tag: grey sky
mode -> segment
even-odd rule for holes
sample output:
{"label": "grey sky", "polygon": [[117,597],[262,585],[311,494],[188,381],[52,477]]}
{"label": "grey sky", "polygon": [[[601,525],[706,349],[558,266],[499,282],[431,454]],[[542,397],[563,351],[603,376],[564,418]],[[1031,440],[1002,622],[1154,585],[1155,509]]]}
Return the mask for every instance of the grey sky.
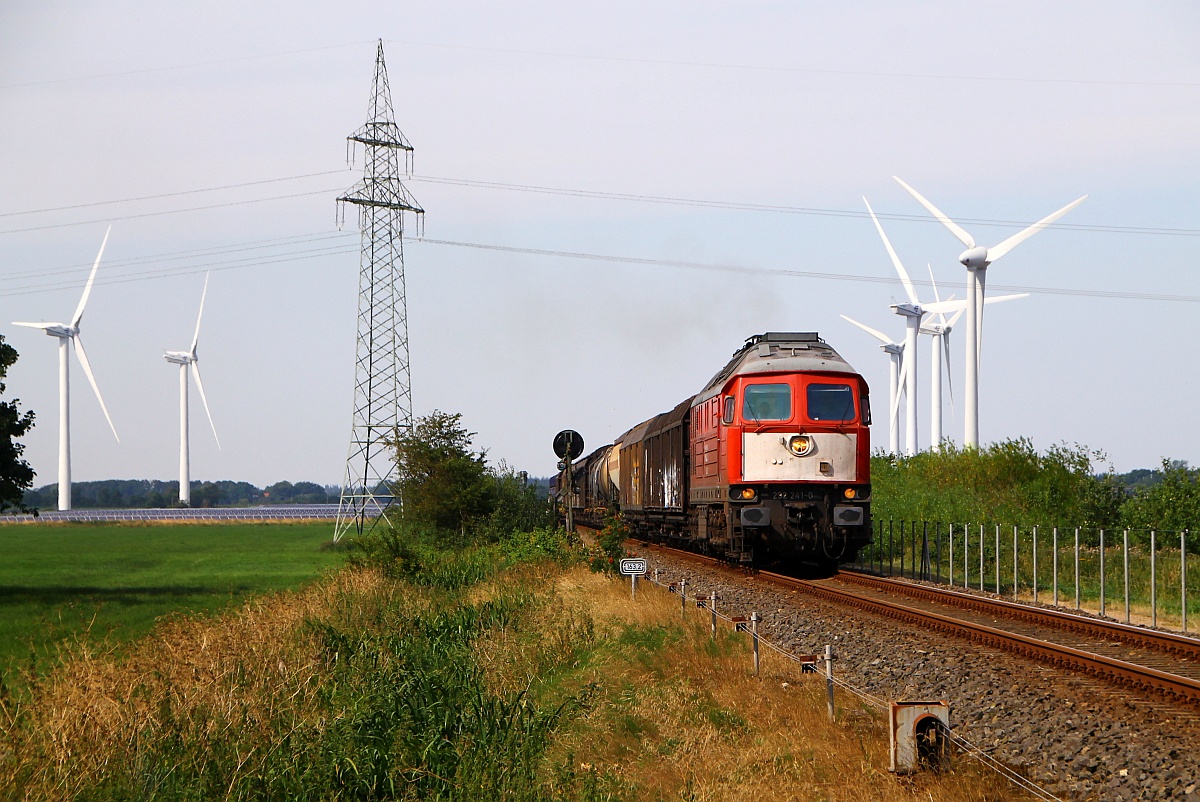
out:
{"label": "grey sky", "polygon": [[[984,441],[1028,434],[1041,449],[1063,440],[1105,450],[1119,470],[1155,465],[1163,455],[1200,462],[1200,431],[1194,423],[1200,244],[1200,55],[1194,47],[1200,13],[1193,3],[524,3],[358,3],[11,3],[0,4],[0,330],[22,354],[8,388],[40,416],[27,453],[43,484],[56,479],[57,399],[54,341],[9,321],[69,319],[109,219],[114,231],[82,325],[89,354],[123,443],[115,443],[81,372],[72,366],[75,479],[176,477],[178,377],[161,352],[188,346],[206,266],[214,268],[199,349],[205,384],[224,448],[218,452],[193,400],[193,477],[339,482],[350,422],[358,254],[353,220],[338,234],[333,199],[358,176],[344,165],[345,137],[365,120],[376,37],[384,39],[399,124],[417,149],[412,191],[427,210],[426,241],[409,244],[407,263],[415,411],[458,410],[492,456],[541,475],[553,471],[552,434],[572,426],[595,446],[698,390],[747,335],[766,330],[817,330],[869,378],[882,414],[887,363],[870,339],[837,318],[841,312],[899,336],[903,328],[886,307],[903,293],[898,283],[771,275],[770,270],[892,279],[891,266],[861,203],[867,195],[909,269],[922,278],[931,262],[944,293],[962,294],[961,246],[890,179],[898,174],[989,244],[1017,229],[965,221],[1033,221],[1087,192],[1092,197],[1054,228],[1026,242],[989,271],[989,290],[1012,286],[1068,289],[989,309],[983,350],[981,432]],[[783,207],[789,211],[741,210],[488,188],[480,182]],[[741,268],[749,272],[558,257],[442,244],[448,241]],[[920,442],[927,441],[928,341],[921,341]],[[268,183],[126,203],[26,212],[272,180]],[[1187,296],[1191,301],[1096,297],[1093,292]],[[947,433],[961,440],[961,419],[948,410]],[[1137,233],[1112,227],[1183,229],[1186,233]],[[960,330],[951,372],[962,379]]]}

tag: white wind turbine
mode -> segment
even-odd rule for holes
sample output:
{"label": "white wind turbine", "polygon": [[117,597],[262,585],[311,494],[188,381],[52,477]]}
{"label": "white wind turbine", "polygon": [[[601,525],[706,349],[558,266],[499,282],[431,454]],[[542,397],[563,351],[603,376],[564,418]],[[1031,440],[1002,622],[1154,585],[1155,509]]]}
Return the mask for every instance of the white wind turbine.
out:
{"label": "white wind turbine", "polygon": [[81,366],[95,394],[107,421],[118,443],[119,438],[101,395],[80,336],[80,323],[111,229],[111,225],[105,235],[85,286],[81,299],[69,324],[54,322],[14,322],[13,325],[40,329],[50,336],[58,338],[59,354],[59,435],[58,510],[71,510],[70,415],[69,392],[69,344],[73,343]]}
{"label": "white wind turbine", "polygon": [[180,466],[179,498],[181,503],[190,504],[190,446],[189,442],[188,377],[189,369],[193,375],[216,441],[220,450],[220,443],[206,398],[199,371],[197,350],[199,333],[208,281],[208,273],[205,282],[193,340],[189,352],[167,351],[164,356],[167,362],[180,365]]}
{"label": "white wind turbine", "polygon": [[983,302],[985,296],[986,268],[1025,240],[1063,216],[1089,197],[1084,196],[990,248],[978,246],[973,237],[902,180],[893,175],[895,180],[966,246],[967,250],[960,254],[959,260],[967,269],[967,336],[965,382],[964,420],[965,424],[964,446],[977,449],[979,443],[978,422],[979,385],[978,380],[979,355],[982,336]]}
{"label": "white wind turbine", "polygon": [[[945,302],[941,301],[931,267],[929,266],[931,285],[938,305],[947,307],[946,311],[938,312],[936,322],[923,322],[919,332],[930,336],[932,345],[931,356],[931,449],[938,450],[943,439],[941,385],[942,361],[944,352],[948,383],[953,401],[953,384],[950,372],[950,335],[955,325],[966,309],[967,301],[955,301],[952,296]],[[1028,293],[1000,296],[995,296],[985,299],[985,305],[1027,297]],[[954,314],[947,321],[946,312],[954,309]]]}
{"label": "white wind turbine", "polygon": [[902,391],[900,385],[901,357],[904,351],[904,344],[894,341],[884,333],[852,319],[845,315],[839,315],[845,320],[873,336],[881,342],[881,350],[889,356],[889,454],[899,454],[899,396]]}
{"label": "white wind turbine", "polygon": [[866,198],[864,202],[904,287],[909,303],[894,304],[890,307],[895,313],[904,317],[906,325],[905,343],[903,349],[904,356],[900,373],[906,400],[905,456],[914,456],[918,451],[917,426],[917,337],[925,314],[952,311],[956,302],[950,301],[939,301],[929,304],[921,303],[910,278]]}

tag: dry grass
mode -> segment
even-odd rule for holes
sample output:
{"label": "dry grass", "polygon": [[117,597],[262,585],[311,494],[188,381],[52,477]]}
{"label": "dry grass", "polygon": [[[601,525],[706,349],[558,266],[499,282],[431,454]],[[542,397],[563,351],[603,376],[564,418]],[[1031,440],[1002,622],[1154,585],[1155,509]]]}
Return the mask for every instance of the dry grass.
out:
{"label": "dry grass", "polygon": [[683,622],[678,597],[644,585],[635,601],[624,583],[576,569],[557,583],[564,606],[593,619],[600,639],[609,640],[634,631],[676,633],[678,641],[666,644],[650,659],[618,653],[589,667],[595,680],[609,689],[604,704],[595,708],[586,723],[559,746],[573,752],[583,770],[618,777],[617,785],[634,788],[638,799],[743,800],[854,800],[929,799],[937,802],[1013,799],[1018,794],[995,776],[966,762],[953,772],[897,779],[888,772],[889,749],[884,715],[857,705],[839,690],[839,722],[827,721],[824,678],[800,674],[798,665],[764,651],[761,677],[754,677],[747,637],[719,628],[716,642],[710,639],[709,616],[692,608]]}
{"label": "dry grass", "polygon": [[24,789],[23,798],[74,798],[115,766],[130,765],[140,744],[168,729],[185,729],[190,739],[215,744],[246,739],[247,729],[278,728],[282,720],[299,727],[307,723],[311,699],[320,682],[322,666],[303,634],[305,622],[339,611],[343,616],[364,617],[389,601],[395,586],[372,571],[345,570],[303,591],[277,593],[215,618],[179,617],[162,622],[151,635],[118,652],[82,640],[60,648],[57,667],[44,678],[31,681],[28,698],[4,701],[0,730],[8,759],[0,763],[0,786],[10,790]]}
{"label": "dry grass", "polygon": [[[313,624],[335,621],[340,632],[386,632],[397,624],[450,606],[507,600],[516,617],[473,641],[472,652],[497,696],[523,691],[548,710],[571,698],[583,701],[555,732],[542,764],[546,793],[531,788],[528,798],[674,800],[929,800],[933,802],[1012,799],[1016,796],[1001,780],[964,763],[957,772],[898,779],[887,773],[888,746],[881,716],[849,704],[842,694],[839,722],[826,721],[823,681],[765,653],[761,678],[752,677],[747,637],[723,630],[710,640],[707,617],[693,609],[683,622],[677,597],[642,583],[637,600],[630,600],[628,583],[582,569],[542,565],[517,566],[454,594],[410,586],[368,570],[345,570],[305,590],[259,599],[216,619],[179,618],[162,623],[152,635],[116,653],[79,643],[61,652],[59,668],[31,684],[29,698],[5,700],[0,721],[0,788],[7,799],[113,798],[126,784],[103,793],[105,778],[145,756],[150,741],[159,754],[177,744],[181,760],[220,752],[219,775],[208,796],[253,797],[243,779],[269,774],[271,752],[292,739],[315,743],[341,713],[320,703],[331,681],[330,656],[313,638]],[[341,796],[325,784],[310,790],[315,799]]]}

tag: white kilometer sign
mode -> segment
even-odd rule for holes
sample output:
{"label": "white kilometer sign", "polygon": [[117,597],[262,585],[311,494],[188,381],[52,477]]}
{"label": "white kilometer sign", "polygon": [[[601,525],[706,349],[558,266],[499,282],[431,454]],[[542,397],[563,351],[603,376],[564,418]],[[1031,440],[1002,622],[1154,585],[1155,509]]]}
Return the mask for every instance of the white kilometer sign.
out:
{"label": "white kilometer sign", "polygon": [[647,572],[647,561],[643,558],[621,558],[619,565],[619,570],[622,575],[645,575]]}

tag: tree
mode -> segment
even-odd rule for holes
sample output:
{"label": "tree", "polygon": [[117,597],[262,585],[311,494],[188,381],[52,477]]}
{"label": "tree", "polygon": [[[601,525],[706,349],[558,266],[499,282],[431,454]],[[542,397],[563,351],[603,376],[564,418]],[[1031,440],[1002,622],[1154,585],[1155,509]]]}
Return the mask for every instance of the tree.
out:
{"label": "tree", "polygon": [[[24,491],[31,488],[35,473],[26,461],[20,458],[26,446],[16,441],[33,427],[35,415],[32,411],[20,412],[18,398],[11,401],[0,401],[0,511],[13,507],[25,512],[30,511],[23,503]],[[6,389],[4,382],[8,368],[15,363],[18,357],[17,351],[5,342],[4,337],[0,334],[0,398]]]}
{"label": "tree", "polygon": [[473,452],[472,434],[461,425],[461,414],[448,414],[436,410],[419,419],[410,430],[398,433],[393,445],[398,472],[395,490],[402,501],[403,517],[407,521],[465,535],[468,527],[491,513],[496,505],[496,483],[487,468],[484,451]]}

